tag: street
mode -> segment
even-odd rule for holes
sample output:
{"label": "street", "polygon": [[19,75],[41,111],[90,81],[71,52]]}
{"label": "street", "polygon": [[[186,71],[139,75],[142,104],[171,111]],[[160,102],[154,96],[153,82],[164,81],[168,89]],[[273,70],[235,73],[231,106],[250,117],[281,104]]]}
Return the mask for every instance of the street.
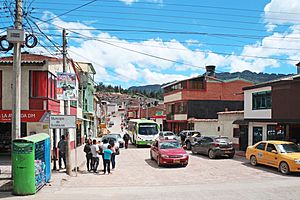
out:
{"label": "street", "polygon": [[[34,196],[18,197],[10,197],[9,199],[97,199],[180,199],[186,198],[191,199],[272,199],[299,199],[299,174],[294,174],[287,176],[283,176],[275,169],[261,166],[253,167],[242,157],[236,157],[233,159],[221,159],[209,160],[206,156],[196,155],[190,155],[190,164],[185,168],[179,167],[157,167],[156,162],[149,160],[149,148],[136,148],[132,146],[126,150],[122,150],[120,155],[117,158],[117,166],[112,175],[93,174],[82,171],[78,176],[65,179],[45,187]],[[8,193],[1,193],[0,198],[12,196]],[[102,168],[102,162],[100,166]],[[55,174],[54,176],[60,176]]]}

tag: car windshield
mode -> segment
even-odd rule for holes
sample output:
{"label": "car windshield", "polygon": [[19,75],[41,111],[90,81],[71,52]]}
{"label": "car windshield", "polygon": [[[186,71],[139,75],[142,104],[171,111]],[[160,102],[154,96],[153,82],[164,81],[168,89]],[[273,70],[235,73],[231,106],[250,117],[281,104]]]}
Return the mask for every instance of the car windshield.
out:
{"label": "car windshield", "polygon": [[142,135],[154,135],[158,134],[157,125],[155,124],[140,124],[139,127],[139,134]]}
{"label": "car windshield", "polygon": [[164,136],[173,136],[176,135],[172,132],[166,132],[165,131]]}
{"label": "car windshield", "polygon": [[300,151],[300,147],[295,144],[278,144],[277,147],[281,154],[282,153],[295,153],[295,152],[299,153]]}
{"label": "car windshield", "polygon": [[103,137],[103,140],[102,141],[105,139],[109,141],[110,140],[118,141],[117,140],[117,138],[113,136],[108,136],[110,137]]}
{"label": "car windshield", "polygon": [[177,142],[163,142],[159,144],[160,149],[172,149],[181,148],[180,144]]}
{"label": "car windshield", "polygon": [[222,138],[215,138],[216,142],[221,143],[230,143],[231,142],[229,138],[225,137],[220,137]]}
{"label": "car windshield", "polygon": [[121,138],[121,135],[119,134],[109,134],[112,136],[117,138]]}

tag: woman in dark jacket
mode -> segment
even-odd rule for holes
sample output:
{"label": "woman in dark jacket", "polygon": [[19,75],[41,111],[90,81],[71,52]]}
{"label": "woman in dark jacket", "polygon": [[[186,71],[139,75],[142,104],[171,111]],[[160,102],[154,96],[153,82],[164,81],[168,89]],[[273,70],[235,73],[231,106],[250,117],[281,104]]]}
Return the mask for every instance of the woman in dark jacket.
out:
{"label": "woman in dark jacket", "polygon": [[91,149],[92,141],[91,139],[88,139],[87,143],[84,148],[84,152],[86,153],[86,161],[87,169],[88,171],[92,171],[93,170],[92,155]]}

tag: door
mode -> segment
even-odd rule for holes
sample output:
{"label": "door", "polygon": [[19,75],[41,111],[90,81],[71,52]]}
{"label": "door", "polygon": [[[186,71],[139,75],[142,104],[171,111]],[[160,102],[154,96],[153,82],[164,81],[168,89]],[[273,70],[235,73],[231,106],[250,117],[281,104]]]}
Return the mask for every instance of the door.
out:
{"label": "door", "polygon": [[266,143],[264,142],[262,142],[260,143],[255,147],[256,151],[256,157],[258,162],[261,163],[266,163],[265,157],[266,155],[265,147],[266,149]]}
{"label": "door", "polygon": [[240,126],[240,139],[239,137],[240,150],[245,151],[246,151],[246,150],[248,146],[248,126],[242,125],[244,126]]}
{"label": "door", "polygon": [[192,148],[194,149],[194,152],[199,153],[201,153],[200,147],[201,148],[202,139],[198,141],[197,141]]}
{"label": "door", "polygon": [[[274,166],[278,166],[278,156],[277,152],[278,152],[274,144],[268,143],[267,146],[265,154],[265,161],[267,165]],[[275,150],[276,152],[276,153],[274,152]]]}
{"label": "door", "polygon": [[151,148],[152,157],[156,160],[157,160],[158,154],[158,141],[155,141],[152,147]]}

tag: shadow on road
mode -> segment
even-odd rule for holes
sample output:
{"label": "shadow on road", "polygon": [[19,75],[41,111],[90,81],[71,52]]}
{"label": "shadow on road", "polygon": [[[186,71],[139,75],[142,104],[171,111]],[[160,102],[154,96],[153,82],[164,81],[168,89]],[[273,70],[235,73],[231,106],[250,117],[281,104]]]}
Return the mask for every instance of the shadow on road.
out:
{"label": "shadow on road", "polygon": [[149,159],[145,159],[145,162],[150,166],[153,168],[159,169],[163,169],[178,168],[185,168],[184,166],[180,165],[164,165],[159,167],[156,161],[155,160],[151,160],[149,157]]}
{"label": "shadow on road", "polygon": [[274,167],[272,167],[265,165],[260,165],[260,164],[256,166],[252,166],[250,163],[251,162],[245,162],[243,163],[242,164],[242,165],[247,166],[247,167],[263,171],[275,174],[276,175],[284,177],[299,177],[300,173],[291,173],[287,175],[285,175],[278,171],[278,169]]}

